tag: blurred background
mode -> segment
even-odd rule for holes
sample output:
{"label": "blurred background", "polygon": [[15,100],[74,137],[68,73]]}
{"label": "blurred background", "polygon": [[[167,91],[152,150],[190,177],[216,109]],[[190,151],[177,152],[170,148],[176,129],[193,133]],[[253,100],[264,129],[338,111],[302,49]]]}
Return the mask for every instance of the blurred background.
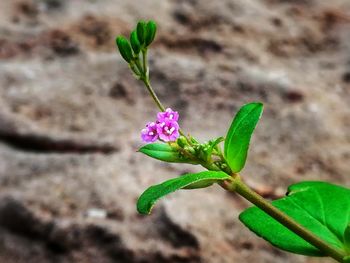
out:
{"label": "blurred background", "polygon": [[110,0],[0,0],[0,262],[13,263],[79,262],[94,263],[149,263],[316,262],[332,262],[326,259],[308,258],[279,251],[251,233],[238,221],[238,215],[249,203],[216,187],[193,191],[180,191],[162,200],[148,217],[138,215],[135,208],[136,199],[146,187],[186,172],[199,171],[200,167],[162,163],[135,152],[141,144],[140,133],[146,122],[154,119],[157,109],[142,85],[133,78],[127,66],[116,51],[114,40],[117,34],[128,35],[139,19],[153,19],[158,23],[159,31],[150,52],[151,80],[163,103],[180,112],[180,124],[183,130],[202,140],[224,135],[235,112],[242,104],[253,101],[263,101],[266,108],[253,139],[246,168],[242,174],[247,183],[267,198],[283,197],[288,185],[303,180],[323,180],[350,187],[350,0],[318,0],[154,0],[132,1]]}

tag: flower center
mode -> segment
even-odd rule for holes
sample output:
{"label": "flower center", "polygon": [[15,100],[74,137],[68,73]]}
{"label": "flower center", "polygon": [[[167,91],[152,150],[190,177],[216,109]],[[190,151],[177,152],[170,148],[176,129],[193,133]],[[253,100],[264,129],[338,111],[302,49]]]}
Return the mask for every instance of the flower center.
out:
{"label": "flower center", "polygon": [[172,126],[169,130],[169,127],[164,127],[165,132],[169,135],[170,135],[174,132],[175,128],[173,127]]}

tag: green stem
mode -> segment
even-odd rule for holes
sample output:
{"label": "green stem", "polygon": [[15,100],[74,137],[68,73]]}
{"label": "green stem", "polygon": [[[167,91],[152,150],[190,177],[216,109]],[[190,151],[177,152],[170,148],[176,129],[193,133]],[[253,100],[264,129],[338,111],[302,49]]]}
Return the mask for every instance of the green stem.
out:
{"label": "green stem", "polygon": [[151,96],[158,107],[161,111],[165,111],[165,109],[164,107],[158,98],[152,87],[150,83],[148,71],[147,62],[147,49],[143,51],[142,50],[143,63],[142,67],[138,56],[134,62],[141,75],[140,79],[142,80]]}
{"label": "green stem", "polygon": [[298,223],[293,219],[275,207],[261,196],[247,186],[240,178],[238,174],[234,174],[232,181],[226,183],[222,185],[225,189],[232,192],[236,192],[262,210],[270,216],[289,229],[295,233],[309,243],[325,253],[327,255],[331,257],[339,262],[343,262],[343,258],[347,255],[342,254],[344,253],[338,249],[331,246],[307,229]]}
{"label": "green stem", "polygon": [[149,78],[148,68],[147,57],[147,48],[144,50],[142,50],[142,57],[143,63],[143,67],[145,74],[145,76],[148,80]]}
{"label": "green stem", "polygon": [[[147,61],[147,49],[145,49],[142,53],[143,66],[143,70],[141,70],[143,73],[143,75],[141,79],[144,83],[151,96],[158,107],[163,113],[165,110],[165,108],[160,101],[153,89],[150,83],[148,68]],[[181,129],[179,131],[180,135],[181,135],[187,138]],[[140,70],[141,67],[139,61],[138,60],[136,64]]]}
{"label": "green stem", "polygon": [[135,63],[133,62],[132,61],[129,65],[130,68],[137,77],[138,79],[141,75],[141,73],[137,67],[135,67]]}
{"label": "green stem", "polygon": [[134,60],[134,62],[135,64],[140,73],[141,78],[144,78],[145,74],[145,72],[141,65],[141,64],[138,57]]}
{"label": "green stem", "polygon": [[148,78],[148,77],[144,78],[142,80],[144,83],[148,91],[156,104],[161,111],[164,112],[165,110],[164,106],[162,104],[158,98],[152,87]]}
{"label": "green stem", "polygon": [[[165,110],[165,108],[160,101],[153,89],[150,83],[149,78],[148,76],[144,75],[141,79],[144,83],[151,96],[158,107],[163,113]],[[187,138],[188,141],[187,135],[186,137],[185,135],[181,129],[179,131],[180,135],[181,135]]]}

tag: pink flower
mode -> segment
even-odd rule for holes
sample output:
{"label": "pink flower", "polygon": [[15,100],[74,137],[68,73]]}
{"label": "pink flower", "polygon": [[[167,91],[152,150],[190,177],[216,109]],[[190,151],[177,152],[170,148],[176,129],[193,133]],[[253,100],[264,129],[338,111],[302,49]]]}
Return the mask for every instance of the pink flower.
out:
{"label": "pink flower", "polygon": [[149,122],[148,124],[147,122],[146,128],[142,129],[141,133],[141,137],[144,142],[153,142],[157,140],[159,136],[157,130],[158,125],[154,122]]}
{"label": "pink flower", "polygon": [[160,112],[157,114],[157,118],[160,123],[164,122],[167,119],[171,120],[178,121],[179,117],[179,116],[178,112],[174,111],[170,108],[168,108],[164,111],[166,112]]}
{"label": "pink flower", "polygon": [[175,141],[179,136],[179,126],[176,120],[170,119],[164,119],[163,121],[158,123],[157,126],[157,132],[159,136],[160,139],[166,142],[173,141]]}
{"label": "pink flower", "polygon": [[157,118],[156,122],[151,122],[147,123],[146,127],[141,132],[141,137],[144,142],[153,142],[158,139],[164,142],[168,142],[175,141],[179,136],[179,126],[178,122],[179,116],[178,112],[174,111],[170,108],[167,108],[164,112],[160,112],[157,114]]}

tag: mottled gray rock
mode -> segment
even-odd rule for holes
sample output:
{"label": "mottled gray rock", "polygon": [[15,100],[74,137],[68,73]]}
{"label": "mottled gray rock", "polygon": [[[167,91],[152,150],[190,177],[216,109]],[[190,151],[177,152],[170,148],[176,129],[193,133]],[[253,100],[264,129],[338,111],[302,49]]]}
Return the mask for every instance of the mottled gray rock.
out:
{"label": "mottled gray rock", "polygon": [[[146,91],[131,75],[126,65],[115,51],[114,35],[128,34],[139,18],[153,18],[159,23],[159,34],[150,52],[151,77],[154,87],[165,104],[180,111],[182,129],[203,140],[224,134],[236,110],[244,103],[259,100],[265,103],[265,112],[254,137],[247,166],[242,175],[250,185],[266,196],[274,198],[282,195],[289,184],[302,180],[324,180],[350,186],[350,105],[349,65],[350,57],[349,2],[345,0],[323,1],[242,0],[138,1],[107,0],[103,1],[1,0],[0,8],[0,262],[18,263],[75,262],[171,263],[294,262],[332,262],[327,259],[310,258],[281,252],[248,231],[238,220],[239,213],[250,204],[236,196],[223,192],[221,188],[215,187],[193,191],[180,191],[161,201],[149,217],[137,215],[135,205],[138,195],[150,185],[186,172],[200,171],[199,166],[164,164],[135,153],[140,145],[139,133],[146,121],[153,119],[157,111]],[[91,216],[91,211],[103,211],[103,216]]]}

